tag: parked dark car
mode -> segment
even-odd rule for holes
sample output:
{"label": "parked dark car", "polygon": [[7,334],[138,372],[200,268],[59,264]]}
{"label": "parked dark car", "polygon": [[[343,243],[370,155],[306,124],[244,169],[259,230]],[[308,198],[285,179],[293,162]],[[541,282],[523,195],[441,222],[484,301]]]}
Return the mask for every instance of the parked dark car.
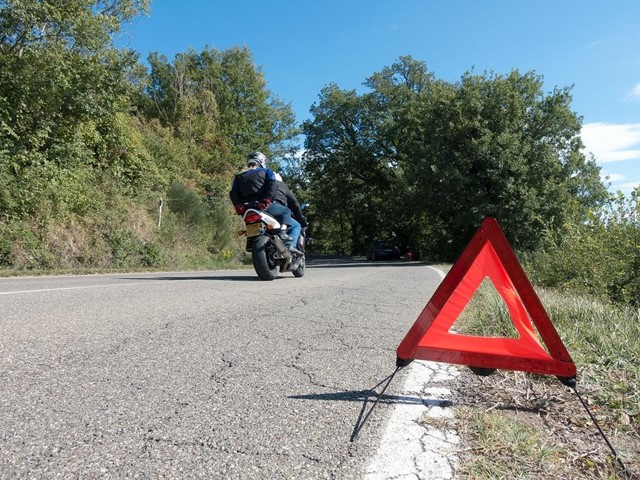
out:
{"label": "parked dark car", "polygon": [[400,249],[392,243],[388,241],[379,240],[374,242],[372,246],[369,249],[367,255],[367,259],[371,261],[380,260],[395,260],[400,258]]}

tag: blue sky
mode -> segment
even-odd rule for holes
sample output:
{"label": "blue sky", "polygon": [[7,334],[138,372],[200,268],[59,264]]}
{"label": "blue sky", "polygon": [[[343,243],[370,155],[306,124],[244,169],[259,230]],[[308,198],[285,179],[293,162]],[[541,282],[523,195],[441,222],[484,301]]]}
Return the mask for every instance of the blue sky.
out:
{"label": "blue sky", "polygon": [[602,167],[603,176],[610,175],[611,189],[629,192],[640,183],[640,0],[597,1],[590,0],[325,0],[321,2],[280,0],[258,2],[243,0],[151,0],[151,13],[127,25],[117,44],[139,51],[143,60],[149,52],[159,52],[172,59],[175,54],[193,48],[199,52],[206,46],[224,50],[235,45],[247,46],[264,73],[273,94],[291,104],[299,121],[310,118],[309,109],[324,86],[333,81],[345,89],[365,90],[362,84],[366,78],[406,54],[424,62],[437,78],[456,82],[465,71],[506,73],[515,68],[522,72],[533,71],[544,77],[546,92],[556,87],[573,86],[573,110],[584,118],[583,141]]}

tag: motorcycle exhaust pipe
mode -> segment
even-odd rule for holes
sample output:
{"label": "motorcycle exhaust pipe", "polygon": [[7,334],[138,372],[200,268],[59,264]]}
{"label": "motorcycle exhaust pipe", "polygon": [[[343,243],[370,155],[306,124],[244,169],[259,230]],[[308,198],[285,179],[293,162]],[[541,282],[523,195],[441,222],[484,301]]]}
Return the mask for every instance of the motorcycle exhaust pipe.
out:
{"label": "motorcycle exhaust pipe", "polygon": [[288,249],[279,236],[272,236],[272,241],[278,252],[284,255],[285,257],[290,258],[290,253]]}
{"label": "motorcycle exhaust pipe", "polygon": [[285,269],[288,267],[291,261],[291,254],[289,250],[283,242],[281,238],[277,235],[271,238],[274,245],[280,254],[282,254],[285,260]]}

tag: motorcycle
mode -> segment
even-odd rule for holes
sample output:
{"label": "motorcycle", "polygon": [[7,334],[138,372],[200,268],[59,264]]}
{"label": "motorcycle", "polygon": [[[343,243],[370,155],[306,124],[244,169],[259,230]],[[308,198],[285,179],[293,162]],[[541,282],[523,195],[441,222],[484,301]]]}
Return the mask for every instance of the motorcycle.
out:
{"label": "motorcycle", "polygon": [[282,272],[292,272],[295,277],[303,277],[305,270],[305,259],[306,227],[302,229],[295,249],[289,249],[281,237],[281,224],[272,216],[248,204],[243,216],[246,229],[238,233],[247,236],[246,251],[251,252],[253,267],[261,280],[273,280]]}

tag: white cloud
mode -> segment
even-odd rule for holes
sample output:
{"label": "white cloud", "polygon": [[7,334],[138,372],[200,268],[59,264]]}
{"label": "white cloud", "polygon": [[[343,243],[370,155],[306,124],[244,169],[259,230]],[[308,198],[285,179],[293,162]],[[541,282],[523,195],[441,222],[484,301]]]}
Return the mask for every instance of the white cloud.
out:
{"label": "white cloud", "polygon": [[607,44],[612,42],[611,38],[606,40],[599,40],[591,42],[587,44],[587,48],[591,48],[596,47]]}
{"label": "white cloud", "polygon": [[583,125],[581,136],[587,152],[592,152],[599,164],[633,160],[640,160],[640,124],[619,124],[597,123],[590,123]]}
{"label": "white cloud", "polygon": [[613,173],[601,172],[601,176],[602,180],[606,180],[613,183],[621,182],[627,179],[626,175],[619,174]]}
{"label": "white cloud", "polygon": [[640,83],[637,83],[633,88],[631,91],[630,96],[633,97],[640,97]]}
{"label": "white cloud", "polygon": [[630,193],[631,192],[640,185],[640,179],[639,181],[633,182],[628,182],[618,185],[619,189],[626,193]]}

